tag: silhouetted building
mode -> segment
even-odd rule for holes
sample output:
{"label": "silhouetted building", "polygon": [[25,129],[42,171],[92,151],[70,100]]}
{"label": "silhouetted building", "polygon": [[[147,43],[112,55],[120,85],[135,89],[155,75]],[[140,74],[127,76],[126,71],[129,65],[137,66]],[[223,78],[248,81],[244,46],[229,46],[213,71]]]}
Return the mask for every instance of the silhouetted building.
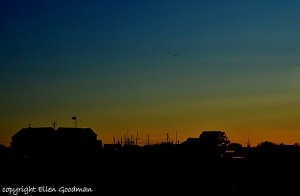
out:
{"label": "silhouetted building", "polygon": [[11,146],[10,146],[12,151],[17,158],[28,158],[45,157],[50,156],[50,154],[53,149],[54,140],[55,134],[55,130],[51,127],[45,127],[35,128],[27,127],[29,128],[24,128],[22,129],[12,136]]}
{"label": "silhouetted building", "polygon": [[93,155],[101,150],[101,146],[98,144],[102,145],[102,141],[97,140],[97,134],[90,128],[58,128],[56,132],[56,142],[58,150],[59,155],[63,157],[70,157],[68,156],[77,157],[83,157]]}
{"label": "silhouetted building", "polygon": [[10,152],[10,148],[9,148],[5,146],[0,144],[0,161],[3,160],[5,160],[9,158]]}
{"label": "silhouetted building", "polygon": [[198,138],[187,138],[187,140],[182,142],[181,145],[184,145],[191,146],[195,147],[200,145],[200,139]]}
{"label": "silhouetted building", "polygon": [[201,156],[201,149],[199,137],[195,138],[187,138],[187,140],[182,142],[180,145],[180,152],[179,150],[178,155],[182,158],[188,158],[199,159],[199,156]]}
{"label": "silhouetted building", "polygon": [[216,159],[214,158],[222,158],[224,155],[230,142],[227,137],[225,132],[221,131],[203,131],[200,135],[199,137],[202,154],[204,157]]}
{"label": "silhouetted building", "polygon": [[200,134],[199,138],[201,145],[203,145],[207,147],[213,147],[211,148],[218,147],[227,147],[227,146],[230,142],[227,137],[225,132],[219,131],[204,131]]}
{"label": "silhouetted building", "polygon": [[203,159],[209,159],[222,158],[226,152],[227,147],[230,142],[227,137],[225,133],[226,132],[218,131],[202,131],[202,132],[198,138],[189,138],[185,141],[180,144],[181,148],[180,152],[180,156],[188,158]]}

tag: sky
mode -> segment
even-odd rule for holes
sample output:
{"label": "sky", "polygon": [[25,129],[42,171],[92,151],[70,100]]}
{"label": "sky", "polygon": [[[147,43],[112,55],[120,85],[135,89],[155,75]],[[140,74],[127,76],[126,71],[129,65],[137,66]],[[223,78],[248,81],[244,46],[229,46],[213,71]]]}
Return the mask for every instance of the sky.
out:
{"label": "sky", "polygon": [[129,137],[138,138],[138,144],[156,143],[168,140],[180,143],[191,137],[197,137],[205,130],[224,130],[230,141],[245,145],[248,141],[253,147],[264,141],[288,144],[300,143],[300,16],[300,1],[258,0],[152,0],[99,0],[72,1],[60,0],[2,0],[0,4],[0,105],[0,144],[9,145],[13,134],[25,127],[51,127],[54,120],[58,127],[74,127],[73,115],[77,117],[77,127],[91,127],[103,143],[113,143],[113,138]]}

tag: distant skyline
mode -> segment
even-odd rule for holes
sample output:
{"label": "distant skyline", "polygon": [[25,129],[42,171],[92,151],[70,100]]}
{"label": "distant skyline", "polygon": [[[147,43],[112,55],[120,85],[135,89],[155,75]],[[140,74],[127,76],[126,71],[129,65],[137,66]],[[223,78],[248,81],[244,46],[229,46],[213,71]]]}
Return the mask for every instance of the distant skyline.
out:
{"label": "distant skyline", "polygon": [[188,0],[184,1],[172,0],[147,1],[143,0],[122,1],[118,0],[57,1],[43,0],[5,0],[0,2],[0,92],[0,144],[9,145],[12,135],[29,124],[33,127],[51,127],[53,121],[57,121],[57,127],[74,127],[73,116],[77,116],[77,127],[91,127],[104,143],[113,143],[113,137],[119,137],[128,133],[134,135],[138,132],[140,138],[146,139],[148,134],[155,140],[165,139],[167,132],[174,141],[176,133],[181,142],[190,137],[198,137],[203,130],[216,130],[225,131],[230,140],[245,145],[249,136],[252,146],[264,141],[289,144],[300,142],[300,28],[299,1],[291,0],[284,1],[274,0],[259,1],[217,0]]}

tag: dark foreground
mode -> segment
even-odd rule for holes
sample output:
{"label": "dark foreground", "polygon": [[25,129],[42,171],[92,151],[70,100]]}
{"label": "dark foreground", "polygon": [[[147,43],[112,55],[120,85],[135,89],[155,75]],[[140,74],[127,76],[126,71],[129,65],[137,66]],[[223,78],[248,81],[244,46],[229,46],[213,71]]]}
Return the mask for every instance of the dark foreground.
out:
{"label": "dark foreground", "polygon": [[[219,160],[215,161],[195,160],[134,160],[121,161],[95,160],[77,160],[72,160],[40,161],[30,161],[26,160],[18,161],[2,161],[1,168],[1,191],[2,195],[9,195],[6,188],[30,187],[44,187],[44,190],[54,188],[57,190],[61,187],[84,187],[88,188],[98,195],[114,195],[118,194],[135,195],[147,195],[176,194],[191,195],[205,193],[204,195],[212,195],[216,193],[226,194],[231,193],[240,195],[251,194],[270,194],[277,193],[286,195],[290,193],[300,192],[300,166],[299,162],[285,162],[234,160]],[[93,195],[89,191],[80,195]],[[31,195],[38,195],[38,193],[32,193]],[[69,196],[74,193],[68,193]]]}

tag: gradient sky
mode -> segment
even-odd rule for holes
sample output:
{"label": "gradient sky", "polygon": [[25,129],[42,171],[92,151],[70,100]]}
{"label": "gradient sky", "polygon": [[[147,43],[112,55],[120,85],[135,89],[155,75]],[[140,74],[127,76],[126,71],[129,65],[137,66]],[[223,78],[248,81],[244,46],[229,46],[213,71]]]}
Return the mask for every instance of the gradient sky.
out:
{"label": "gradient sky", "polygon": [[74,127],[72,116],[77,116],[77,127],[91,127],[104,143],[110,143],[124,135],[135,136],[138,132],[139,144],[144,144],[149,133],[150,142],[155,143],[168,139],[175,142],[176,138],[181,142],[190,137],[198,137],[203,130],[218,130],[225,131],[231,142],[238,142],[245,146],[249,135],[250,143],[254,146],[263,141],[271,141],[277,143],[293,144],[300,141],[300,2],[288,0],[244,0],[150,0],[99,0],[72,1],[56,0],[1,0],[0,5],[0,104],[0,144],[9,145],[12,135],[29,124],[33,127],[50,127],[53,121],[57,121],[57,127]]}

